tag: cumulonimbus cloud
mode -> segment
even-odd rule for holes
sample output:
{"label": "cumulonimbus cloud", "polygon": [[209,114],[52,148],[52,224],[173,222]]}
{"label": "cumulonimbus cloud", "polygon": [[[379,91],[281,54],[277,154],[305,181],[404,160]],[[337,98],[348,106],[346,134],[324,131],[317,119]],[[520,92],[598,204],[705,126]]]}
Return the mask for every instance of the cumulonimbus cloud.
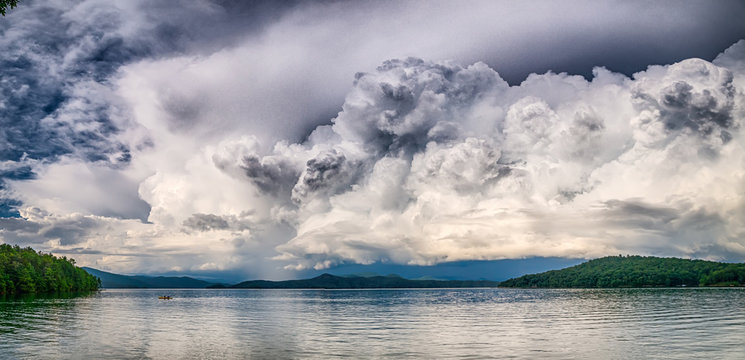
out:
{"label": "cumulonimbus cloud", "polygon": [[[745,203],[742,196],[744,141],[741,129],[745,104],[743,90],[735,85],[745,74],[736,69],[745,59],[724,55],[714,63],[692,58],[667,66],[653,66],[630,79],[598,67],[592,81],[564,74],[533,75],[519,86],[509,87],[494,70],[478,63],[467,67],[412,59],[388,61],[372,73],[360,74],[332,126],[319,128],[314,141],[294,145],[291,155],[265,154],[275,162],[299,165],[287,181],[295,183],[290,194],[278,195],[278,206],[291,212],[275,211],[293,223],[298,235],[278,247],[279,259],[291,261],[294,268],[322,268],[345,262],[369,263],[387,261],[414,264],[430,264],[444,261],[545,256],[587,257],[620,252],[662,253],[679,255],[741,258],[743,254],[741,211]],[[726,54],[738,54],[745,41],[739,42]]]}
{"label": "cumulonimbus cloud", "polygon": [[[435,10],[417,3],[356,6],[335,3],[277,7],[278,18],[251,25],[211,1],[191,2],[174,15],[164,2],[137,2],[112,5],[102,0],[87,0],[68,8],[65,2],[32,3],[12,14],[13,28],[3,25],[0,42],[12,50],[0,55],[4,68],[0,102],[0,155],[0,207],[16,209],[20,218],[0,220],[0,240],[78,256],[81,263],[116,271],[136,269],[141,272],[246,270],[256,277],[289,277],[292,269],[320,269],[344,263],[430,264],[454,260],[515,258],[533,256],[591,257],[622,252],[742,260],[745,256],[743,211],[745,43],[740,41],[711,62],[694,58],[650,67],[632,77],[597,67],[591,79],[562,73],[530,74],[519,86],[514,84],[523,57],[540,62],[569,43],[598,44],[599,37],[576,41],[592,18],[610,20],[626,44],[637,46],[639,37],[684,37],[655,32],[650,11],[633,18],[643,27],[624,29],[626,18],[610,14],[605,7],[573,3],[583,9],[565,18],[517,25],[517,20],[496,23],[489,13],[504,11],[503,4],[484,2],[470,10],[452,3]],[[561,25],[571,36],[544,45],[545,37],[501,31],[505,28],[543,30]],[[58,29],[33,41],[24,40],[43,27],[38,14],[54,15]],[[429,23],[400,27],[398,18],[436,18],[449,25],[433,32]],[[674,28],[710,39],[699,23],[681,22]],[[705,3],[695,3],[682,14],[696,19]],[[234,34],[216,42],[201,31],[221,23],[209,34]],[[511,87],[497,71],[512,72]],[[636,13],[640,5],[631,3],[624,11]],[[554,14],[547,2],[538,13]],[[665,6],[650,6],[654,12],[668,11]],[[589,49],[571,56],[594,55]],[[404,15],[381,22],[397,11]]]}
{"label": "cumulonimbus cloud", "polygon": [[[359,74],[338,115],[327,125],[318,126],[304,142],[263,144],[253,136],[230,137],[182,157],[176,164],[142,180],[138,193],[151,207],[149,224],[123,225],[124,221],[103,217],[37,216],[26,225],[14,223],[4,233],[52,239],[63,247],[120,242],[135,250],[159,245],[164,253],[183,253],[181,259],[200,259],[201,264],[183,268],[179,259],[172,260],[170,270],[225,269],[214,256],[229,256],[231,266],[238,267],[245,261],[273,261],[293,270],[326,268],[341,263],[391,262],[420,265],[459,260],[480,260],[542,256],[589,257],[620,253],[636,253],[732,259],[745,257],[742,187],[745,175],[743,68],[745,41],[738,42],[714,61],[689,59],[670,65],[653,66],[631,78],[597,67],[592,80],[565,74],[530,75],[520,86],[510,86],[492,69],[481,62],[468,66],[410,58],[385,62],[374,71]],[[132,169],[165,159],[144,152],[134,159]],[[106,227],[127,233],[93,240]],[[209,249],[199,256],[187,256],[189,247]],[[109,259],[112,255],[87,254],[83,257]],[[21,182],[17,188],[40,181]]]}

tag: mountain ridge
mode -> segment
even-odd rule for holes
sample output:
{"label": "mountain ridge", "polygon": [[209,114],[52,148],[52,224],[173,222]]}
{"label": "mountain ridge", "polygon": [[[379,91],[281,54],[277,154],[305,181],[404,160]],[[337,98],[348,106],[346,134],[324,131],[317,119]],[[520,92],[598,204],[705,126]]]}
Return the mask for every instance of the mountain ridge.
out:
{"label": "mountain ridge", "polygon": [[185,276],[174,277],[164,276],[125,275],[117,274],[88,267],[81,267],[88,273],[101,279],[101,287],[104,288],[207,288],[208,286],[215,285],[215,283],[200,280]]}
{"label": "mountain ridge", "polygon": [[500,282],[485,280],[422,280],[406,279],[394,274],[383,276],[339,276],[326,273],[309,279],[277,281],[257,280],[251,280],[228,286],[228,288],[261,289],[373,289],[396,288],[452,288],[475,287],[497,287]]}
{"label": "mountain ridge", "polygon": [[534,274],[528,274],[503,281],[479,280],[444,280],[433,278],[425,278],[408,279],[396,274],[381,275],[374,273],[363,273],[340,275],[325,273],[312,278],[280,281],[262,280],[250,280],[232,284],[214,283],[185,276],[164,276],[122,275],[103,271],[83,266],[85,271],[101,279],[102,288],[221,288],[244,289],[368,289],[423,288],[504,287],[531,288],[603,288],[636,287],[705,286],[745,286],[745,264],[716,262],[703,260],[637,256],[610,256],[591,260],[571,267]]}

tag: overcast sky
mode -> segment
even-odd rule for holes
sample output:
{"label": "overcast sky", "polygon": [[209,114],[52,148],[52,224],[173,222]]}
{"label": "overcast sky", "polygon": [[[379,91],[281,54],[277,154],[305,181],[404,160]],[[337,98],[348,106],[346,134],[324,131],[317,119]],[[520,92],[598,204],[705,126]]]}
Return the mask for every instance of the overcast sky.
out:
{"label": "overcast sky", "polygon": [[537,257],[580,259],[620,253],[745,261],[745,40],[745,3],[738,1],[527,1],[295,2],[207,0],[195,1],[26,0],[0,20],[0,228],[0,241],[76,258],[78,264],[121,273],[177,273],[234,278],[282,278],[354,264],[436,265],[456,261],[515,259]]}

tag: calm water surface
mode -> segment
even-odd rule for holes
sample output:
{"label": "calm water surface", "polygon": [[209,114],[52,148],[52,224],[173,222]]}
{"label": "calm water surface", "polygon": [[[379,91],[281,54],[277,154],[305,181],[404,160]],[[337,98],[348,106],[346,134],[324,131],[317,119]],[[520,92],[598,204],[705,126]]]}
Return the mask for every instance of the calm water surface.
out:
{"label": "calm water surface", "polygon": [[[648,358],[673,359],[680,358],[745,359],[745,289],[690,289],[554,290],[484,289],[380,290],[107,290],[88,296],[64,299],[25,298],[19,299],[0,299],[0,359],[84,358],[222,359],[243,358],[381,358],[577,358],[610,359]],[[163,294],[172,295],[174,300],[157,300]]]}

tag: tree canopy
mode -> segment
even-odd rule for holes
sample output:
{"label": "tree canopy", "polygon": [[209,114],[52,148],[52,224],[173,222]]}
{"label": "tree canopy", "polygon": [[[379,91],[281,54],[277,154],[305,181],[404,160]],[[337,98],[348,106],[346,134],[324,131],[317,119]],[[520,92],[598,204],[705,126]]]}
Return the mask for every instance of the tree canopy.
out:
{"label": "tree canopy", "polygon": [[635,256],[612,256],[592,260],[573,267],[536,274],[527,275],[507,280],[501,283],[501,287],[546,288],[599,288],[677,286],[745,286],[745,264],[732,264],[700,260]]}
{"label": "tree canopy", "polygon": [[0,0],[0,14],[3,16],[7,15],[6,14],[6,10],[9,9],[15,8],[17,5],[19,0]]}
{"label": "tree canopy", "polygon": [[63,257],[59,258],[49,254],[38,253],[29,247],[23,248],[6,244],[0,244],[0,294],[47,293],[60,293],[98,290],[101,281],[96,277],[89,274],[84,270],[76,266],[74,260]]}

